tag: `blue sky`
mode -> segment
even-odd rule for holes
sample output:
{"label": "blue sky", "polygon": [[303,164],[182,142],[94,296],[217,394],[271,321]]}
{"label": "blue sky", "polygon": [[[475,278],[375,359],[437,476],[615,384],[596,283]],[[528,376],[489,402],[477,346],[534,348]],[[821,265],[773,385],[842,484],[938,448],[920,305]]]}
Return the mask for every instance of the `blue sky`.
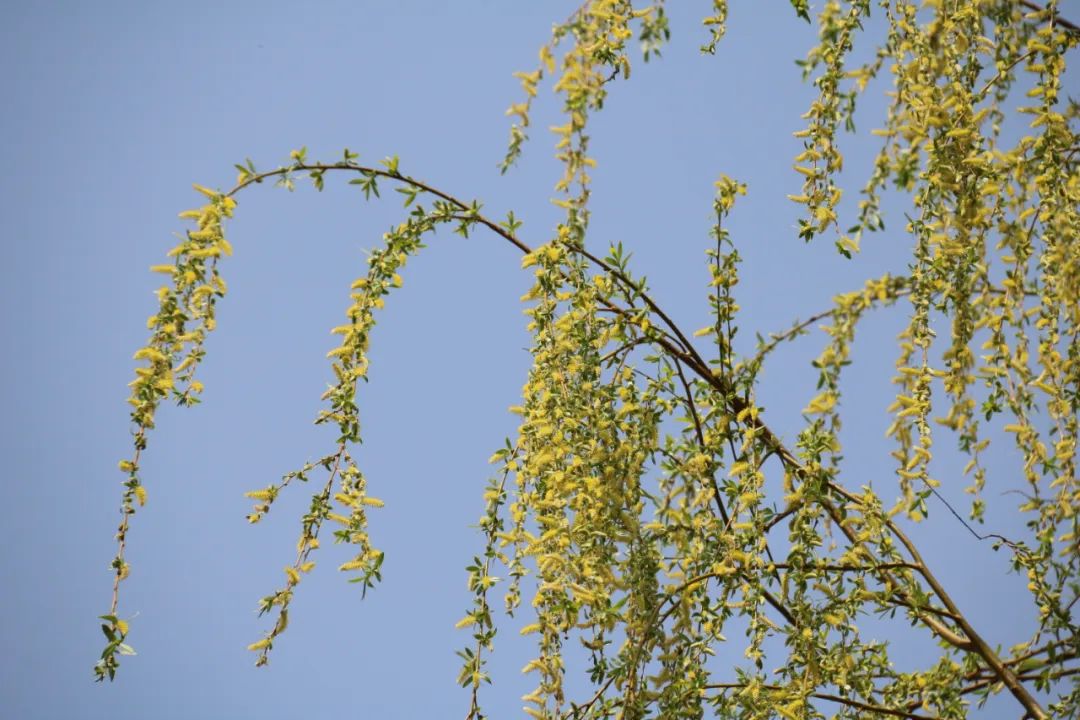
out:
{"label": "blue sky", "polygon": [[[383,585],[365,599],[331,569],[347,557],[329,546],[294,600],[291,626],[263,670],[245,648],[266,626],[254,615],[257,599],[277,586],[296,539],[306,488],[285,497],[259,527],[246,524],[249,491],[326,452],[334,438],[311,425],[330,371],[325,357],[364,255],[403,213],[395,197],[367,204],[345,178],[328,178],[326,193],[255,187],[244,193],[227,231],[237,253],[222,268],[230,287],[203,367],[204,403],[192,410],[164,409],[143,464],[150,504],[135,517],[121,614],[130,618],[138,657],[125,660],[115,685],[95,686],[90,669],[102,642],[95,618],[108,607],[120,480],[115,463],[129,451],[126,387],[159,281],[146,268],[161,261],[182,224],[175,214],[201,202],[190,183],[228,188],[245,156],[264,169],[286,162],[290,150],[306,144],[310,158],[336,160],[347,146],[368,162],[398,153],[402,170],[459,196],[481,199],[492,216],[519,215],[526,242],[544,243],[560,215],[548,202],[558,173],[547,131],[536,129],[521,164],[504,178],[497,173],[510,125],[503,111],[520,93],[511,71],[531,69],[554,20],[566,17],[575,3],[470,2],[171,3],[8,2],[0,10],[5,171],[0,178],[0,217],[7,258],[2,267],[4,477],[0,517],[5,534],[0,695],[10,718],[173,718],[410,717],[464,715],[469,699],[453,684],[464,633],[452,628],[468,605],[464,567],[481,544],[475,529],[489,456],[516,427],[511,414],[529,365],[520,297],[530,283],[515,250],[492,235],[440,236],[404,271],[405,287],[389,299],[372,342],[372,381],[359,394],[366,442],[356,456],[386,508],[373,514],[372,533],[387,555]],[[690,331],[706,323],[707,242],[714,180],[722,171],[750,185],[730,225],[746,261],[739,296],[746,340],[827,308],[831,296],[905,264],[909,243],[896,220],[852,262],[837,256],[828,239],[806,247],[795,235],[796,207],[783,198],[802,184],[790,167],[809,94],[793,62],[813,43],[814,32],[781,3],[734,3],[729,33],[715,58],[698,55],[708,2],[672,7],[673,42],[660,62],[637,63],[630,83],[617,83],[593,126],[597,159],[590,244],[624,241],[661,303]],[[1001,625],[1023,597],[1021,580],[1003,575],[1007,563],[937,508],[915,533],[936,548],[932,563],[990,639],[1009,645],[1024,639],[1025,616]],[[890,483],[884,439],[896,334],[906,318],[901,307],[861,330],[847,386],[845,439],[853,482]],[[816,376],[808,361],[822,345],[820,333],[780,351],[765,372],[760,399],[776,429],[793,438]],[[530,684],[517,673],[531,651],[508,624],[495,659],[488,709],[508,716]],[[862,186],[873,145],[850,139],[846,180]],[[558,101],[543,89],[534,126],[554,124]],[[873,127],[882,105],[874,101],[860,115],[860,132]],[[1008,507],[996,515],[994,491],[988,521],[1008,524]],[[1016,465],[1006,448],[995,459],[1001,469]],[[945,494],[960,500],[962,482],[955,479]],[[903,646],[906,623],[890,638]]]}

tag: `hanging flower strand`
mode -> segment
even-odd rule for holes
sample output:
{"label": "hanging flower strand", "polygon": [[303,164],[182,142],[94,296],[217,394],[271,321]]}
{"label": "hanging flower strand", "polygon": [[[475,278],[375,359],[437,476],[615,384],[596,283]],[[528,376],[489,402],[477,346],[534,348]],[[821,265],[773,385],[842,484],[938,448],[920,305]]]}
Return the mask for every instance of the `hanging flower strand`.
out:
{"label": "hanging flower strand", "polygon": [[107,643],[95,668],[96,680],[114,679],[120,656],[134,654],[134,650],[124,642],[130,626],[118,616],[120,583],[130,575],[130,567],[125,554],[131,516],[147,502],[147,491],[140,475],[140,457],[147,444],[148,433],[154,426],[157,409],[163,400],[171,398],[180,406],[197,404],[204,386],[193,375],[205,352],[203,347],[207,334],[215,328],[215,304],[226,292],[226,284],[218,272],[217,261],[223,255],[232,255],[232,247],[224,236],[222,220],[231,217],[237,202],[230,197],[197,184],[195,189],[207,198],[207,205],[180,213],[181,218],[194,221],[198,229],[186,231],[184,239],[167,253],[175,262],[151,267],[152,272],[167,275],[171,282],[156,290],[160,309],[146,321],[151,334],[146,344],[134,354],[134,359],[146,363],[135,369],[135,378],[129,385],[134,450],[131,458],[119,461],[119,468],[126,476],[120,509],[121,521],[117,530],[117,552],[111,564],[114,571],[113,593],[109,612],[101,617]]}

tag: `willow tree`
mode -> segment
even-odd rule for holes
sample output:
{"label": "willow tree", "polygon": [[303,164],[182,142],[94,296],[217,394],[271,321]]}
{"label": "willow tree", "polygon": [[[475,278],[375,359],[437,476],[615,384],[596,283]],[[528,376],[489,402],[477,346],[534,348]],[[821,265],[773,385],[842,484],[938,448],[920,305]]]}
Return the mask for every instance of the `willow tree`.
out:
{"label": "willow tree", "polygon": [[[392,185],[408,208],[351,287],[338,347],[328,354],[335,377],[316,422],[337,428],[337,441],[318,459],[249,494],[255,524],[298,479],[316,487],[281,586],[260,601],[272,625],[250,648],[262,666],[288,624],[290,603],[327,535],[354,548],[340,568],[366,591],[379,581],[384,555],[367,531],[367,513],[380,505],[352,454],[360,440],[356,387],[367,378],[369,338],[386,297],[403,284],[399,272],[436,228],[488,233],[518,248],[535,281],[523,299],[533,344],[516,437],[491,456],[496,472],[484,491],[483,547],[467,571],[474,602],[458,626],[472,635],[462,651],[461,685],[471,690],[468,718],[482,718],[480,691],[495,644],[499,602],[537,641],[525,711],[535,718],[857,717],[962,718],[994,693],[1015,699],[1017,718],[1066,718],[1080,715],[1080,674],[1077,440],[1080,402],[1080,145],[1076,128],[1080,105],[1061,96],[1067,51],[1080,43],[1080,32],[1056,8],[1019,0],[829,0],[812,17],[806,0],[790,0],[795,13],[818,26],[818,42],[799,63],[815,90],[794,169],[803,179],[798,239],[833,244],[841,257],[857,253],[864,234],[883,229],[882,193],[900,193],[909,205],[904,229],[914,248],[906,274],[871,278],[810,320],[763,338],[753,354],[737,354],[739,252],[725,225],[746,185],[720,174],[703,292],[714,321],[692,332],[679,326],[631,269],[621,245],[600,252],[588,242],[590,185],[589,123],[618,79],[629,79],[635,35],[648,60],[670,37],[662,1],[635,7],[627,0],[589,0],[555,29],[534,70],[522,73],[504,172],[522,153],[538,88],[549,79],[564,108],[555,148],[563,169],[554,201],[566,214],[544,243],[526,244],[514,215],[492,220],[479,205],[405,174],[394,157],[371,167],[347,150],[338,162],[316,162],[299,149],[284,166],[260,172],[249,160],[228,192],[195,185],[206,203],[179,215],[195,225],[154,271],[165,277],[131,388],[134,453],[120,463],[124,480],[112,602],[102,626],[108,642],[95,673],[113,679],[130,630],[117,607],[132,516],[148,499],[139,464],[161,403],[196,404],[204,388],[195,375],[225,287],[219,262],[232,251],[223,231],[242,191],[269,180],[286,187],[343,175],[369,198]],[[1029,582],[1032,634],[1008,650],[992,646],[929,567],[907,531],[930,512],[940,481],[966,485],[972,504],[953,518],[1005,553]],[[908,323],[898,339],[890,435],[896,448],[880,461],[897,484],[873,489],[845,473],[839,437],[842,377],[857,329],[877,307],[905,307]],[[802,431],[787,444],[755,401],[761,364],[781,343],[798,338],[812,324],[824,324],[829,341],[817,360],[818,390],[802,411]],[[852,217],[841,218],[841,137],[868,83],[880,75],[892,79],[881,147]],[[1015,489],[1025,530],[1009,536],[980,531],[990,441],[1007,444],[1023,463],[1020,475],[994,477],[995,487]],[[917,672],[895,670],[888,644],[859,630],[857,621],[869,614],[914,627],[932,638],[941,652]],[[580,698],[563,689],[567,654],[586,658],[592,691]],[[871,12],[882,15],[887,32],[862,65],[851,58]],[[731,628],[745,633],[743,660],[729,668],[708,661]],[[930,458],[941,452],[966,455],[965,477],[933,478]],[[725,34],[726,0],[713,1],[703,53],[712,53]],[[1027,129],[1015,137],[1001,128],[1018,118]],[[948,318],[949,333],[932,331],[932,318]]]}

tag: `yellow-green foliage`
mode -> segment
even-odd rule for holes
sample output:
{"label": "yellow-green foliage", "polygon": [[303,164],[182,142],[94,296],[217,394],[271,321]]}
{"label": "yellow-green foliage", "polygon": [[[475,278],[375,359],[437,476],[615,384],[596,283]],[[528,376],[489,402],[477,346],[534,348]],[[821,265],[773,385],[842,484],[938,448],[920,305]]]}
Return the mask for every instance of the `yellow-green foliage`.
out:
{"label": "yellow-green foliage", "polygon": [[[399,271],[438,225],[487,230],[518,247],[535,282],[525,296],[533,362],[517,406],[518,435],[491,458],[497,472],[484,493],[484,550],[467,568],[474,604],[457,625],[472,632],[458,680],[472,691],[468,718],[482,718],[479,693],[498,627],[488,592],[501,583],[505,610],[526,615],[519,632],[536,637],[536,655],[523,670],[536,678],[524,711],[535,718],[665,717],[816,718],[838,709],[843,717],[961,718],[988,693],[1009,693],[1025,718],[1075,717],[1080,701],[1076,607],[1080,566],[1076,448],[1080,405],[1080,111],[1062,93],[1066,51],[1080,43],[1080,30],[1056,11],[1024,0],[828,0],[816,15],[820,40],[800,63],[816,90],[793,166],[804,188],[789,199],[806,207],[797,234],[807,242],[826,235],[843,257],[858,252],[865,234],[882,229],[880,193],[891,183],[911,199],[906,230],[914,242],[909,275],[869,278],[861,289],[835,295],[834,306],[763,341],[749,358],[735,355],[739,254],[724,222],[748,188],[723,174],[717,183],[706,293],[715,322],[687,336],[632,274],[621,244],[601,256],[588,249],[589,117],[602,109],[611,83],[631,77],[630,45],[640,45],[647,61],[670,38],[663,3],[590,0],[554,29],[534,71],[518,73],[525,97],[507,111],[514,119],[504,170],[522,153],[534,101],[545,78],[563,101],[563,124],[551,128],[562,169],[554,201],[566,214],[549,241],[533,248],[517,237],[518,220],[490,221],[477,202],[466,202],[401,173],[395,157],[368,168],[347,150],[339,163],[311,163],[302,148],[282,167],[260,173],[249,162],[226,194],[195,186],[209,202],[182,215],[198,225],[156,270],[168,276],[133,385],[134,455],[120,463],[125,476],[114,591],[98,677],[113,676],[129,628],[116,608],[130,518],[146,499],[138,462],[162,399],[191,405],[203,388],[193,377],[224,286],[216,262],[231,251],[221,229],[241,189],[270,178],[291,189],[296,177],[309,177],[320,190],[327,172],[349,173],[367,198],[392,182],[412,209],[370,258],[368,272],[353,283],[338,346],[329,353],[335,377],[317,421],[340,429],[333,451],[257,491],[249,522],[259,522],[291,481],[326,473],[302,521],[296,552],[282,587],[261,601],[277,621],[251,648],[262,665],[287,623],[289,605],[329,520],[336,540],[356,546],[353,557],[339,567],[368,589],[379,580],[383,555],[368,536],[366,511],[380,506],[348,451],[360,439],[355,387],[367,370],[368,337],[386,295],[402,284]],[[936,440],[951,433],[968,459],[971,533],[983,516],[989,429],[1002,430],[1024,461],[1016,492],[1028,534],[978,536],[1011,554],[1014,567],[1028,577],[1036,633],[1008,650],[991,647],[954,602],[903,529],[923,518],[941,480],[930,473]],[[859,325],[878,307],[905,304],[911,320],[898,338],[890,466],[899,491],[882,495],[843,473],[839,435],[842,376]],[[759,371],[773,350],[821,322],[830,341],[816,360],[819,388],[803,409],[803,428],[793,446],[784,444],[755,400]],[[840,219],[841,129],[849,129],[858,98],[877,77],[892,78],[882,144],[854,218]],[[888,646],[860,632],[857,620],[875,614],[898,618],[938,641],[941,657],[923,671],[900,672],[890,663]],[[744,663],[718,674],[706,662],[730,625],[745,631]],[[589,655],[592,694],[569,698],[564,682],[568,642]],[[873,12],[885,17],[888,33],[867,64],[852,67],[851,54]],[[706,20],[708,54],[724,37],[728,3],[716,0]],[[1018,116],[1028,122],[1027,134],[1008,142],[1001,126]],[[812,20],[807,2],[791,0],[796,15]],[[704,355],[690,337],[706,338],[713,349]],[[931,329],[934,317],[949,319],[948,332]],[[1019,109],[1010,101],[1019,90],[1031,100]],[[771,474],[783,495],[766,497]]]}

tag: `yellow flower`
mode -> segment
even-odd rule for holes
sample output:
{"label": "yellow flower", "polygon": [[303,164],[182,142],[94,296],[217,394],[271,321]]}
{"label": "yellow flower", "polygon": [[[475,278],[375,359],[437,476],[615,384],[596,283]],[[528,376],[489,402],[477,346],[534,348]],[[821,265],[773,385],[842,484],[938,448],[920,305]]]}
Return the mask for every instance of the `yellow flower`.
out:
{"label": "yellow flower", "polygon": [[149,347],[139,349],[132,358],[136,360],[145,359],[155,362],[165,361],[167,358],[165,355],[155,348]]}
{"label": "yellow flower", "polygon": [[259,651],[269,647],[271,644],[270,638],[264,638],[248,646],[248,651]]}

